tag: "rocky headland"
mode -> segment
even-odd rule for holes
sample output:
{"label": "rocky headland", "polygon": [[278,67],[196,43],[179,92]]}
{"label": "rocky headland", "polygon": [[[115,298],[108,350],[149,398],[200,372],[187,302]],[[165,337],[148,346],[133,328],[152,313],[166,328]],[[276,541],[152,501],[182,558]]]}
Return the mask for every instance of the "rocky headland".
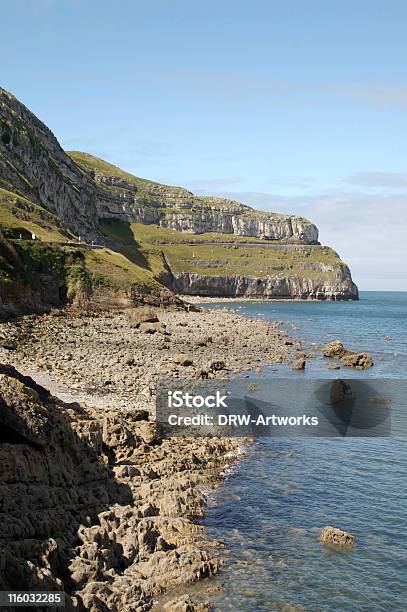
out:
{"label": "rocky headland", "polygon": [[[321,274],[311,278],[300,277],[296,274],[288,274],[281,278],[234,275],[220,276],[213,276],[188,272],[175,273],[173,287],[176,292],[184,295],[187,300],[189,295],[207,297],[213,296],[224,297],[262,299],[335,300],[349,299],[351,295],[357,297],[357,292],[353,289],[349,269],[338,267],[335,277],[330,278],[323,274],[323,266],[318,265]],[[330,267],[329,272],[335,272],[334,268]]]}
{"label": "rocky headland", "polygon": [[195,233],[213,232],[243,236],[257,236],[272,240],[292,239],[296,242],[311,244],[318,242],[318,231],[315,225],[299,216],[257,212],[250,207],[231,200],[213,197],[200,197],[181,187],[169,186],[136,177],[82,152],[65,153],[49,128],[10,93],[0,88],[0,186],[9,191],[14,192],[55,215],[59,219],[61,228],[77,233],[87,240],[100,240],[102,236],[98,228],[98,221],[104,218],[158,225],[182,232]]}
{"label": "rocky headland", "polygon": [[317,226],[301,216],[259,211],[233,200],[210,196],[197,196],[185,189],[139,178],[97,157],[78,151],[65,152],[49,128],[11,94],[0,88],[0,313],[25,312],[87,300],[104,308],[130,306],[142,303],[170,303],[176,293],[217,297],[238,296],[266,299],[282,298],[347,300],[359,298],[348,267],[332,249],[320,245]]}

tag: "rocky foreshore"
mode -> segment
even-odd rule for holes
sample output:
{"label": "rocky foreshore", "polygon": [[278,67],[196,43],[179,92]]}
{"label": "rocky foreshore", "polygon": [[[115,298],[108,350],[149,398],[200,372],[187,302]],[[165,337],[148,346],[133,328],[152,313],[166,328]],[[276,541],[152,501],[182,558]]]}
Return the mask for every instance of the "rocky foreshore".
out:
{"label": "rocky foreshore", "polygon": [[[204,514],[204,490],[219,483],[223,472],[237,457],[238,441],[221,439],[161,439],[151,418],[156,383],[161,377],[219,378],[266,363],[283,363],[295,356],[295,347],[278,325],[252,320],[222,310],[194,312],[138,309],[119,313],[94,314],[75,311],[57,311],[41,316],[29,316],[1,325],[0,371],[1,434],[0,503],[2,563],[0,567],[0,589],[64,590],[70,595],[66,609],[128,611],[151,609],[157,594],[218,573],[219,561],[210,552],[217,542],[210,542],[194,520]],[[171,610],[201,610],[186,595],[165,608]]]}
{"label": "rocky foreshore", "polygon": [[46,386],[52,383],[62,393],[67,392],[74,398],[89,402],[92,407],[132,409],[136,406],[148,408],[153,406],[155,385],[161,379],[170,377],[191,378],[225,378],[232,372],[254,369],[266,363],[283,363],[293,354],[292,345],[287,332],[281,330],[279,323],[270,323],[237,315],[226,310],[187,312],[180,310],[154,310],[142,308],[119,313],[109,312],[103,314],[85,313],[75,310],[55,311],[43,316],[31,315],[0,326],[0,332],[12,348],[3,352],[3,357],[24,372],[36,377]]}

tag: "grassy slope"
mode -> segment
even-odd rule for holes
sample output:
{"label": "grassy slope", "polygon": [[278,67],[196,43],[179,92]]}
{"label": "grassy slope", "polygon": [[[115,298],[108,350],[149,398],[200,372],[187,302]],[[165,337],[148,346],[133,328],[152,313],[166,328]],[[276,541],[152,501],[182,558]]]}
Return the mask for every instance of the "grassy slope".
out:
{"label": "grassy slope", "polygon": [[[101,221],[100,227],[104,235],[118,244],[121,251],[134,262],[147,267],[156,275],[165,271],[163,255],[174,273],[186,271],[207,275],[232,275],[237,274],[255,277],[297,275],[302,277],[330,279],[343,264],[333,249],[325,247],[275,248],[265,247],[265,241],[259,238],[214,233],[192,234],[180,232],[154,225],[131,224],[113,219]],[[105,161],[88,154],[77,152],[69,152],[72,158],[88,171],[95,171],[107,177],[115,177],[123,180],[136,187],[138,201],[148,207],[155,199],[155,188],[162,191],[155,205],[165,206],[165,212],[171,212],[189,205],[191,210],[208,207],[213,208],[220,207],[237,206],[237,210],[245,216],[262,215],[262,213],[236,202],[211,198],[196,197],[181,188],[162,185],[136,177]],[[260,248],[244,247],[245,243],[258,244]],[[204,244],[218,242],[227,244]],[[174,202],[178,208],[173,208]]]}
{"label": "grassy slope", "polygon": [[[164,255],[174,273],[187,271],[205,275],[232,275],[236,274],[257,277],[273,275],[297,275],[310,277],[328,278],[334,273],[328,270],[323,272],[317,268],[322,264],[336,269],[343,264],[336,253],[328,247],[303,245],[298,248],[283,247],[274,248],[266,247],[264,241],[211,233],[207,234],[193,235],[151,225],[134,224],[130,225],[118,220],[106,220],[101,223],[101,229],[106,236],[120,243],[123,252],[136,251],[148,261],[152,270],[156,275],[164,270],[163,261],[160,255]],[[259,242],[259,248],[245,246],[245,242]],[[228,242],[231,244],[203,244],[206,242]]]}
{"label": "grassy slope", "polygon": [[[121,254],[108,249],[87,249],[74,241],[70,244],[72,236],[62,231],[55,216],[39,206],[11,192],[0,188],[0,230],[5,238],[0,247],[0,281],[7,283],[20,282],[24,285],[39,282],[35,274],[43,269],[44,273],[50,273],[61,279],[67,278],[68,284],[72,281],[90,280],[93,285],[125,291],[134,288],[142,292],[159,291],[162,287],[155,279],[146,261],[131,261]],[[74,253],[83,255],[82,272],[75,278],[78,271],[72,257]],[[36,241],[30,240],[32,232],[38,237]]]}
{"label": "grassy slope", "polygon": [[159,184],[145,179],[142,179],[124,171],[118,167],[92,155],[83,152],[75,151],[67,151],[66,153],[78,164],[89,171],[96,171],[106,176],[114,176],[122,179],[137,187],[159,186]]}
{"label": "grassy slope", "polygon": [[137,287],[139,291],[158,291],[162,288],[159,283],[155,280],[153,273],[148,269],[142,267],[133,262],[123,254],[107,249],[88,249],[85,254],[86,267],[92,276],[94,284],[115,289],[125,289],[131,287]]}
{"label": "grassy slope", "polygon": [[[99,224],[103,234],[118,245],[119,253],[108,249],[87,249],[77,244],[65,246],[72,237],[62,231],[55,216],[35,204],[8,191],[0,189],[0,227],[10,242],[30,250],[33,246],[23,240],[16,240],[21,232],[35,233],[39,239],[53,248],[57,259],[61,248],[65,251],[75,250],[83,252],[84,269],[94,285],[116,289],[127,289],[135,286],[141,291],[153,292],[163,288],[155,279],[166,272],[165,259],[174,273],[186,271],[207,275],[231,275],[235,274],[258,277],[272,275],[284,276],[297,274],[311,278],[316,276],[328,278],[343,264],[336,254],[327,247],[302,247],[298,249],[282,248],[266,248],[264,241],[258,238],[212,233],[195,235],[183,233],[153,225],[131,224],[116,220],[104,220]],[[145,192],[150,199],[155,196],[155,189],[168,189],[160,184],[135,177],[104,161],[84,153],[72,152],[71,157],[87,170],[95,170],[107,176],[115,176],[137,187],[138,193]],[[179,202],[191,197],[188,191],[175,187],[169,187],[170,195],[168,203],[174,198]],[[0,277],[7,277],[7,261],[3,258],[0,262]],[[317,270],[321,263],[331,267],[333,271]],[[247,247],[244,243],[259,243],[259,248]],[[158,197],[163,205],[163,194]],[[209,242],[226,244],[204,244]]]}
{"label": "grassy slope", "polygon": [[53,214],[26,199],[4,189],[0,189],[0,226],[5,234],[17,238],[21,232],[25,236],[25,232],[33,233],[42,240],[56,242],[63,242],[68,239],[68,235],[63,232],[58,226],[58,220]]}

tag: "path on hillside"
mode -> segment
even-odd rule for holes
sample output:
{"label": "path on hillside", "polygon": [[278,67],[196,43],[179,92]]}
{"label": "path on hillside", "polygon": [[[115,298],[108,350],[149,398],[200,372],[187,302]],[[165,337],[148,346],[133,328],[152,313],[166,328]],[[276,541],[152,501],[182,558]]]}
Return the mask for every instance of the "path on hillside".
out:
{"label": "path on hillside", "polygon": [[321,247],[321,245],[313,244],[286,244],[278,243],[280,244],[270,243],[265,241],[264,243],[254,242],[226,241],[228,242],[212,241],[182,241],[180,244],[195,246],[234,246],[254,248],[283,248],[298,249],[306,247],[310,248],[314,248]]}
{"label": "path on hillside", "polygon": [[[267,241],[259,242],[228,241],[203,241],[184,240],[175,242],[159,243],[160,244],[178,244],[197,247],[200,246],[210,246],[214,247],[218,246],[233,247],[261,248],[282,249],[303,249],[304,247],[312,249],[320,247],[325,248],[320,244],[297,244],[271,243]],[[111,249],[120,246],[134,246],[134,243],[130,243],[117,245],[113,245],[112,243],[104,244],[89,243],[84,241],[71,241],[63,242],[57,242],[57,244],[61,246],[78,247],[94,249],[106,248]],[[27,240],[15,239],[16,242],[33,242],[36,240]]]}

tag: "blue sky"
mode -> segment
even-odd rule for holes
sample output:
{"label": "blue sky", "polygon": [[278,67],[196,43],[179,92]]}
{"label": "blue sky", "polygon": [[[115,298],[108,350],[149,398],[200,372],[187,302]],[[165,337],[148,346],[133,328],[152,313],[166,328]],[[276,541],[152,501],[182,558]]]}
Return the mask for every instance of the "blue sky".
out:
{"label": "blue sky", "polygon": [[350,265],[359,288],[407,290],[405,267],[407,259],[407,165],[406,160],[407,120],[407,3],[403,0],[204,0],[200,2],[188,0],[19,0],[1,3],[2,33],[0,39],[1,85],[16,95],[52,129],[64,148],[86,150],[141,176],[190,188],[193,192],[226,195],[264,209],[303,214],[319,225],[321,242],[332,245]]}

